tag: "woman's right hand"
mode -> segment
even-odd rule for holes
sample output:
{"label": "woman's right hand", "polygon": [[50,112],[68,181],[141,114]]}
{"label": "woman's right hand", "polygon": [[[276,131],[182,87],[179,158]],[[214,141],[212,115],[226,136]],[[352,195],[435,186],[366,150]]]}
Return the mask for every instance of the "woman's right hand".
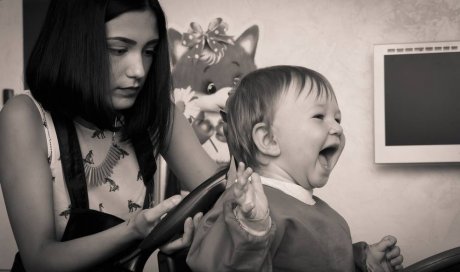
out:
{"label": "woman's right hand", "polygon": [[[128,225],[131,224],[137,237],[142,239],[149,235],[152,230],[165,214],[177,205],[182,199],[182,195],[175,195],[163,201],[153,208],[143,210],[136,214],[133,219],[128,220]],[[185,220],[184,225],[184,233],[181,237],[162,246],[160,249],[167,254],[169,254],[180,249],[190,246],[193,238],[194,232],[198,225],[203,215],[201,212],[196,214],[193,218],[190,217]]]}
{"label": "woman's right hand", "polygon": [[144,239],[152,230],[162,217],[164,215],[182,201],[182,195],[175,195],[161,202],[153,208],[145,209],[140,211],[133,217],[127,221],[127,225],[131,227],[132,231],[137,239]]}

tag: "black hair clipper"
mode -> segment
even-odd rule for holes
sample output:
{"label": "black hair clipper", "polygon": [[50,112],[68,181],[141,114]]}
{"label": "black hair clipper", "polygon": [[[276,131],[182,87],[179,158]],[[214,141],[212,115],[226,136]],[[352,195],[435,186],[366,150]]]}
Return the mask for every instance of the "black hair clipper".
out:
{"label": "black hair clipper", "polygon": [[[189,217],[191,217],[200,212],[205,213],[209,211],[217,200],[226,189],[228,166],[219,171],[205,181],[192,191],[156,225],[149,235],[142,241],[134,252],[120,260],[120,264],[128,264],[128,262],[139,255],[141,255],[140,259],[148,258],[152,252],[172,239],[177,233],[182,233],[185,220]],[[139,271],[139,263],[145,263],[146,260],[138,260],[131,271]]]}

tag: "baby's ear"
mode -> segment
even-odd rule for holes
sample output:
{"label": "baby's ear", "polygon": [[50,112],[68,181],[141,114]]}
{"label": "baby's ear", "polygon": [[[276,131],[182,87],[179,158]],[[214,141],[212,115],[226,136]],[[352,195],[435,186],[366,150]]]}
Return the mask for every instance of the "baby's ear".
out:
{"label": "baby's ear", "polygon": [[272,157],[276,157],[280,155],[280,148],[278,143],[273,135],[270,130],[270,126],[262,122],[253,126],[252,133],[252,137],[254,142],[257,147],[259,152],[264,155]]}

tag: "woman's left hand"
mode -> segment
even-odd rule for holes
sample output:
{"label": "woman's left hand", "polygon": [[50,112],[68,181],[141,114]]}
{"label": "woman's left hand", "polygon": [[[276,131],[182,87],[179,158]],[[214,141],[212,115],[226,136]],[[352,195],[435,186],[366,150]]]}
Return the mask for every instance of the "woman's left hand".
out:
{"label": "woman's left hand", "polygon": [[201,212],[196,214],[193,218],[189,217],[185,220],[184,225],[184,233],[181,238],[179,238],[166,244],[161,247],[160,246],[160,250],[166,254],[170,254],[174,252],[187,247],[190,246],[193,239],[195,229],[196,229],[203,216]]}

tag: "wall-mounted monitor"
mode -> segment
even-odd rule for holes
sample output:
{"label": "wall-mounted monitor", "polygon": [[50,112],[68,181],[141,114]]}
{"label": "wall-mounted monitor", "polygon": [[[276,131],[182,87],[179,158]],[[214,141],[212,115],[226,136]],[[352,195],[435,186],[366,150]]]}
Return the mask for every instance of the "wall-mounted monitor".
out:
{"label": "wall-mounted monitor", "polygon": [[395,44],[374,45],[374,127],[375,163],[460,163],[460,41],[447,42]]}

